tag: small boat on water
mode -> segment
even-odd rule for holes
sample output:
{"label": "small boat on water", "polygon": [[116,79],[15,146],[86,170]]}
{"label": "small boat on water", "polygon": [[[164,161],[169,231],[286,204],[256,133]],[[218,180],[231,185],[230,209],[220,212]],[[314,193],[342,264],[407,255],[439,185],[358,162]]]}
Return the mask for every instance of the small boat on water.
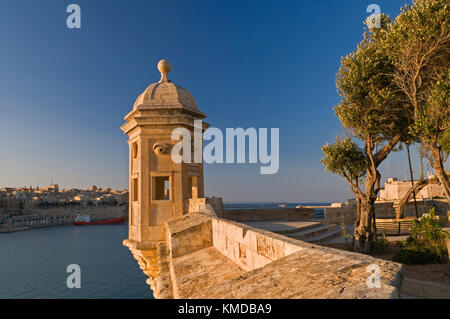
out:
{"label": "small boat on water", "polygon": [[85,215],[82,215],[78,213],[76,217],[73,222],[73,225],[92,225],[113,224],[119,224],[124,223],[127,217],[110,218],[108,219],[92,221],[90,216],[89,214]]}
{"label": "small boat on water", "polygon": [[300,204],[299,203],[296,207],[296,209],[299,209],[304,207]]}
{"label": "small boat on water", "polygon": [[286,206],[286,204],[279,204],[278,207],[283,208],[287,207]]}

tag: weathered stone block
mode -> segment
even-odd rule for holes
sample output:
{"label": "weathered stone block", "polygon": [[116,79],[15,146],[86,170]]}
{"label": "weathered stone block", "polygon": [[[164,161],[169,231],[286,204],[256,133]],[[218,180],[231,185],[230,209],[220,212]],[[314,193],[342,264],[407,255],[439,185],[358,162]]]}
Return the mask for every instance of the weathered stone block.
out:
{"label": "weathered stone block", "polygon": [[212,230],[212,220],[204,218],[193,222],[186,227],[181,229],[176,225],[172,228],[169,222],[167,228],[169,244],[168,245],[172,258],[184,255],[213,245]]}

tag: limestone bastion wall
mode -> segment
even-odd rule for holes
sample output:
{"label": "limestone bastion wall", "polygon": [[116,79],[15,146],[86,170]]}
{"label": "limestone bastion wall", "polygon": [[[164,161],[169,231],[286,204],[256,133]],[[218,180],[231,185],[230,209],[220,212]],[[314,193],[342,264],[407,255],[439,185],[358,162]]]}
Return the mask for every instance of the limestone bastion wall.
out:
{"label": "limestone bastion wall", "polygon": [[217,213],[217,216],[230,220],[239,222],[248,221],[256,221],[279,220],[290,221],[303,220],[306,218],[314,218],[314,209],[306,208],[276,208],[272,209],[262,208],[260,209],[240,209],[224,210],[221,214]]}
{"label": "limestone bastion wall", "polygon": [[[324,209],[325,223],[328,224],[339,224],[343,222],[346,224],[353,224],[356,216],[356,206],[348,206],[344,204],[342,207],[328,207]],[[431,208],[435,207],[437,215],[446,216],[449,209],[449,207],[446,201],[434,200],[428,200],[426,201],[417,201],[418,212],[420,216],[425,213],[428,213]],[[395,218],[395,213],[394,202],[375,202],[375,212],[376,218]],[[415,216],[415,210],[414,203],[411,201],[405,205],[404,213],[404,217],[410,217]]]}
{"label": "limestone bastion wall", "polygon": [[[129,246],[143,271],[150,277],[148,281],[156,298],[398,298],[403,269],[401,264],[378,259],[365,255],[348,252],[311,244],[221,218],[209,213],[190,213],[178,219],[169,221],[166,226],[166,242],[156,245],[152,253],[150,248]],[[369,287],[367,281],[371,273],[367,267],[371,265],[379,270],[381,286],[379,288]]]}

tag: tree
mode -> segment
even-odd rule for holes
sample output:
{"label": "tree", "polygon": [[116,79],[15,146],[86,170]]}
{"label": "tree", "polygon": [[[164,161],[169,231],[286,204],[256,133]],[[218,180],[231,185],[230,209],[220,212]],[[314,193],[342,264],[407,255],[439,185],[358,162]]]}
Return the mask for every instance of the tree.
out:
{"label": "tree", "polygon": [[[342,58],[336,81],[338,91],[342,99],[335,111],[343,126],[355,137],[364,143],[363,153],[364,157],[365,181],[363,186],[351,179],[347,179],[360,204],[356,218],[354,232],[354,251],[370,253],[374,237],[375,219],[375,201],[380,188],[380,182],[381,176],[378,170],[379,166],[400,141],[407,140],[410,122],[410,105],[404,103],[404,96],[397,89],[390,74],[394,72],[394,66],[383,45],[386,33],[380,31],[388,29],[390,22],[387,16],[381,15],[381,29],[370,29],[365,32],[362,42],[358,45],[357,50]],[[330,160],[325,152],[325,163]]]}
{"label": "tree", "polygon": [[438,79],[431,87],[430,94],[422,107],[418,111],[411,129],[411,131],[421,138],[425,150],[425,154],[434,170],[438,179],[444,190],[448,202],[450,203],[450,182],[448,176],[445,171],[444,164],[450,154],[448,151],[450,124],[450,77],[448,72],[446,79]]}
{"label": "tree", "polygon": [[450,95],[449,91],[450,67],[450,26],[449,22],[450,12],[450,6],[447,0],[416,0],[412,6],[405,6],[390,28],[382,31],[385,35],[385,48],[392,58],[395,67],[392,75],[395,83],[413,109],[413,124],[409,131],[423,142],[430,152],[428,157],[437,177],[445,192],[447,199],[450,204],[450,182],[444,167],[444,163],[448,156],[450,133]]}
{"label": "tree", "polygon": [[366,161],[364,150],[359,147],[350,137],[343,139],[336,137],[336,144],[327,144],[321,148],[325,156],[321,161],[327,171],[344,177],[350,185],[350,189],[354,194],[357,200],[356,220],[359,220],[361,203],[359,199],[359,193],[358,191],[360,178],[364,176],[365,173]]}

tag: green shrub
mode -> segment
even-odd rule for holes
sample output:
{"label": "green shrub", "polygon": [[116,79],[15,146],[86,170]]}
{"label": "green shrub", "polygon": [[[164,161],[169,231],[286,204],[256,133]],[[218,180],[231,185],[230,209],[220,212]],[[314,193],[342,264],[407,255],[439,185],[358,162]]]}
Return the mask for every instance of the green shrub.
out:
{"label": "green shrub", "polygon": [[404,264],[411,265],[437,263],[445,263],[447,259],[443,257],[443,254],[438,251],[426,248],[420,249],[406,247],[401,249],[393,258],[393,261],[399,262]]}
{"label": "green shrub", "polygon": [[350,250],[351,251],[353,249],[351,243],[352,237],[348,232],[346,226],[346,225],[343,220],[340,225],[341,227],[341,231],[343,238],[344,236],[345,242],[345,246],[346,250]]}
{"label": "green shrub", "polygon": [[449,234],[443,230],[443,221],[440,221],[435,215],[435,210],[433,207],[428,214],[424,215],[418,220],[414,220],[410,231],[410,235],[405,243],[398,243],[400,250],[394,257],[392,260],[406,264],[446,263],[448,259],[447,249],[445,240]]}
{"label": "green shrub", "polygon": [[445,221],[439,219],[435,214],[435,208],[432,208],[428,214],[424,214],[419,220],[413,220],[413,224],[410,231],[410,236],[407,241],[410,244],[417,247],[441,247],[443,244],[445,247],[445,240],[449,234],[443,230],[443,228]]}
{"label": "green shrub", "polygon": [[386,237],[384,232],[383,232],[381,237],[374,236],[373,244],[372,247],[374,251],[378,253],[382,253],[386,251],[387,250],[389,246],[389,242]]}

